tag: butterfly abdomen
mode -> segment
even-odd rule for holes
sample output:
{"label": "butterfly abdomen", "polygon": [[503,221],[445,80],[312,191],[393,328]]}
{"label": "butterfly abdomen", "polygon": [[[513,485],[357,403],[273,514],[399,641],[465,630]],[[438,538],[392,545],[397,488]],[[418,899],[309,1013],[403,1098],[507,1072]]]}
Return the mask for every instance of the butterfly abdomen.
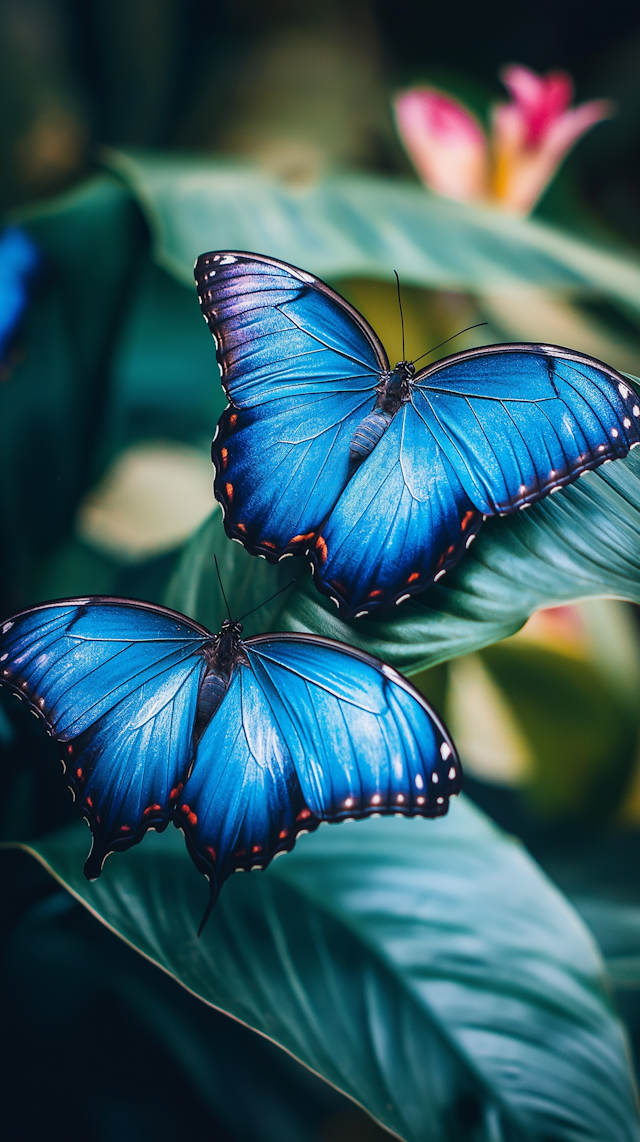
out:
{"label": "butterfly abdomen", "polygon": [[352,461],[362,461],[371,453],[392,421],[393,416],[379,409],[375,409],[357,426],[350,443],[350,457]]}
{"label": "butterfly abdomen", "polygon": [[221,702],[228,687],[229,678],[211,670],[205,676],[201,683],[198,694],[195,724],[194,728],[196,741],[200,738],[204,730],[210,721]]}

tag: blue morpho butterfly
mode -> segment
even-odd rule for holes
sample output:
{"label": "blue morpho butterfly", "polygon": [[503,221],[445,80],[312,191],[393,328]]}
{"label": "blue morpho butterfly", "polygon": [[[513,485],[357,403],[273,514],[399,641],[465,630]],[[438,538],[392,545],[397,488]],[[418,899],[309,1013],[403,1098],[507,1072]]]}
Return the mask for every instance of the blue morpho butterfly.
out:
{"label": "blue morpho butterfly", "polygon": [[321,824],[385,813],[437,818],[447,812],[449,797],[461,788],[461,769],[449,734],[423,696],[397,672],[370,655],[317,635],[267,634],[241,640],[242,622],[225,620],[217,636],[177,612],[128,599],[91,597],[39,604],[7,620],[0,626],[0,681],[28,703],[60,745],[68,779],[93,833],[93,846],[84,869],[89,880],[98,877],[107,854],[134,846],[150,827],[162,832],[171,820],[183,830],[193,862],[210,880],[212,906],[224,880],[235,870],[265,867],[276,854],[291,850],[298,835]]}
{"label": "blue morpho butterfly", "polygon": [[10,365],[12,343],[27,306],[29,283],[40,263],[40,256],[37,248],[27,233],[18,227],[8,226],[0,234],[0,368]]}
{"label": "blue morpho butterfly", "polygon": [[205,253],[196,261],[195,274],[202,310],[215,339],[222,381],[230,402],[220,420],[211,452],[216,472],[213,490],[224,511],[227,535],[273,563],[289,555],[310,555],[316,586],[350,617],[403,601],[441,577],[462,556],[487,516],[514,512],[559,489],[606,460],[622,457],[639,442],[640,401],[626,379],[607,365],[569,349],[537,344],[491,345],[460,352],[416,372],[413,363],[402,360],[392,371],[381,343],[362,316],[326,284],[306,272],[265,256],[240,252]]}

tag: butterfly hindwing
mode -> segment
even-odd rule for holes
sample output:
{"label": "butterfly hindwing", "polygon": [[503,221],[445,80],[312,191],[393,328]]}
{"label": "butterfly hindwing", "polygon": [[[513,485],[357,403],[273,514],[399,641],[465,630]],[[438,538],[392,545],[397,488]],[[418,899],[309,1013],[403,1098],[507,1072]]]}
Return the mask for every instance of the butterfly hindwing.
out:
{"label": "butterfly hindwing", "polygon": [[427,586],[433,579],[455,563],[482,524],[482,515],[469,499],[449,461],[415,411],[409,401],[399,411],[378,444],[352,477],[312,545],[315,581],[320,590],[336,600],[350,616],[364,614],[396,602]]}
{"label": "butterfly hindwing", "polygon": [[608,366],[560,347],[528,345],[488,346],[457,355],[420,372],[414,380],[413,400],[417,413],[434,436],[475,506],[485,514],[512,512],[575,480],[579,475],[609,459],[621,458],[639,441],[640,403],[629,382]]}
{"label": "butterfly hindwing", "polygon": [[209,876],[213,900],[232,871],[266,866],[277,852],[291,850],[299,833],[313,829],[323,820],[333,822],[387,812],[434,817],[446,813],[450,796],[461,789],[461,770],[450,737],[427,702],[402,676],[369,656],[316,636],[263,635],[242,643],[246,660],[237,665],[223,700],[198,744],[193,768],[176,809],[176,822],[183,830],[196,865]]}
{"label": "butterfly hindwing", "polygon": [[222,702],[198,743],[193,768],[177,805],[175,823],[184,831],[189,850],[198,868],[209,877],[213,901],[224,881],[236,869],[264,868],[278,852],[291,850],[299,832],[317,827],[319,820],[313,817],[304,800],[290,750],[291,732],[276,723],[267,696],[251,668],[238,664]]}
{"label": "butterfly hindwing", "polygon": [[350,442],[355,428],[375,404],[375,387],[388,365],[383,348],[365,321],[345,301],[312,275],[259,255],[228,252],[201,255],[194,270],[202,309],[215,339],[223,385],[231,402],[219,424],[212,450],[216,496],[224,508],[227,533],[270,560],[307,549],[318,525],[332,508],[348,478]]}
{"label": "butterfly hindwing", "polygon": [[459,791],[462,775],[452,742],[433,710],[415,688],[391,668],[368,655],[327,640],[304,635],[290,636],[264,635],[245,644],[254,673],[261,684],[278,724],[287,728],[287,740],[307,806],[316,818],[333,821],[391,811],[407,815],[438,816],[447,812],[449,796]]}
{"label": "butterfly hindwing", "polygon": [[37,606],[3,623],[0,660],[1,680],[29,702],[61,745],[68,780],[92,829],[94,844],[84,870],[90,878],[97,876],[108,852],[126,849],[141,839],[149,826],[162,830],[168,822],[191,764],[193,723],[204,660],[199,652],[207,633],[175,613],[125,600],[96,598]]}

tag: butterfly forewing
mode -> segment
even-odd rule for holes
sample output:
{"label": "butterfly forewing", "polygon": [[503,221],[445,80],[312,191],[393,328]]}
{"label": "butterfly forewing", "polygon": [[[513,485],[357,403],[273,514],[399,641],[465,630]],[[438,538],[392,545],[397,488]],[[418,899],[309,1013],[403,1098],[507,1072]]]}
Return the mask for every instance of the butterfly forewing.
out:
{"label": "butterfly forewing", "polygon": [[318,525],[333,507],[349,476],[349,446],[356,427],[374,406],[376,385],[388,365],[384,351],[365,321],[335,293],[311,275],[271,259],[243,253],[213,253],[199,257],[195,270],[201,306],[217,345],[217,355],[230,404],[220,421],[211,452],[215,467],[215,493],[224,510],[227,533],[245,544],[249,550],[274,562],[284,554],[303,554],[310,546]]}
{"label": "butterfly forewing", "polygon": [[192,760],[192,734],[199,684],[206,664],[200,652],[208,634],[181,615],[128,600],[93,598],[39,606],[7,620],[1,628],[0,679],[29,703],[60,743],[68,780],[93,833],[94,843],[85,871],[90,878],[97,876],[108,852],[126,849],[141,839],[148,828],[164,829],[170,818]]}
{"label": "butterfly forewing", "polygon": [[639,441],[640,403],[629,382],[609,366],[555,346],[516,345],[486,347],[460,354],[418,374],[414,383],[414,406],[450,462],[473,503],[485,514],[513,511],[576,479],[581,474],[608,460],[622,457]]}

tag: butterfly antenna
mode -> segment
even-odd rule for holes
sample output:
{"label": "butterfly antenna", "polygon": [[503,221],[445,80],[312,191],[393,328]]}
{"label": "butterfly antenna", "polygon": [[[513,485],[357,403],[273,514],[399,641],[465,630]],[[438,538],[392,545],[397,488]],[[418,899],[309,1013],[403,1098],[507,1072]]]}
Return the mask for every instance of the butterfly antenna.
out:
{"label": "butterfly antenna", "polygon": [[216,555],[214,553],[214,560],[217,574],[221,590],[225,604],[227,609],[229,620],[232,621],[231,613],[225,592],[222,580]]}
{"label": "butterfly antenna", "polygon": [[487,325],[489,322],[481,322],[468,327],[451,336],[428,351],[424,353],[413,362],[414,365],[424,357],[435,351],[452,340],[473,329]]}
{"label": "butterfly antenna", "polygon": [[403,312],[401,298],[401,292],[398,272],[394,270],[397,286],[397,294],[401,320],[402,338],[402,360],[405,361],[405,334]]}
{"label": "butterfly antenna", "polygon": [[269,603],[273,599],[288,589],[296,581],[293,578],[289,583],[260,604],[256,607],[242,615],[238,621],[242,621],[242,620]]}

